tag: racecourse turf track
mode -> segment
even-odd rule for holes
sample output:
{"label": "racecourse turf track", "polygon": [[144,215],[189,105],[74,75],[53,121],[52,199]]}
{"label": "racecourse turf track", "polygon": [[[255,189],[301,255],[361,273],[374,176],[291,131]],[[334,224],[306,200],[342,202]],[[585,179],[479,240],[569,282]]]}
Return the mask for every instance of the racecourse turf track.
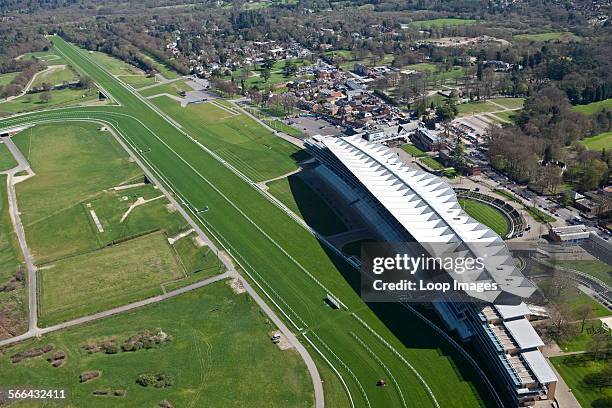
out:
{"label": "racecourse turf track", "polygon": [[[223,246],[241,268],[275,307],[320,364],[329,364],[345,387],[352,405],[362,407],[444,406],[451,407],[480,406],[493,399],[472,367],[445,341],[408,311],[397,305],[376,306],[385,323],[360,299],[354,288],[358,289],[358,272],[330,253],[308,232],[262,195],[250,180],[231,171],[227,163],[214,157],[182,131],[154,111],[154,107],[96,64],[87,53],[54,36],[52,40],[60,54],[79,70],[93,78],[104,91],[122,106],[67,108],[24,115],[0,121],[0,129],[17,124],[90,120],[112,127],[179,199],[215,240]],[[347,306],[347,310],[331,310],[323,300],[329,292]],[[389,386],[382,388],[374,386],[378,378],[385,378]],[[328,406],[335,406],[333,396],[326,393]],[[210,211],[198,214],[196,210],[206,206]]]}

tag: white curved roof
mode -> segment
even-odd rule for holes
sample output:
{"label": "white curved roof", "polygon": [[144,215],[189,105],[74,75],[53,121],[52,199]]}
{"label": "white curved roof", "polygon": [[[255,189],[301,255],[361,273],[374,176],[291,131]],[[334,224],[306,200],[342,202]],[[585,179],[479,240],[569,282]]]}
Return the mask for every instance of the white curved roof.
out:
{"label": "white curved roof", "polygon": [[471,254],[472,257],[480,257],[484,260],[485,268],[471,273],[457,274],[453,271],[447,271],[459,282],[496,282],[501,291],[480,293],[468,292],[472,296],[492,302],[504,291],[522,297],[530,296],[534,289],[515,266],[515,262],[502,239],[492,230],[467,215],[462,209],[452,188],[441,178],[424,171],[406,166],[389,148],[379,144],[368,142],[358,136],[340,137],[318,137],[319,141],[325,145],[377,199],[407,231],[417,241],[433,256],[448,256],[461,257]]}

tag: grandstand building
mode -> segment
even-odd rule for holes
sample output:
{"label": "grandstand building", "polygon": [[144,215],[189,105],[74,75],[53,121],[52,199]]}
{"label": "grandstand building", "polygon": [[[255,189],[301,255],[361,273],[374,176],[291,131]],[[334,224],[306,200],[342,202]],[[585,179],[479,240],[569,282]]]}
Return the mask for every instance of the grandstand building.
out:
{"label": "grandstand building", "polygon": [[502,390],[516,406],[525,406],[536,400],[553,399],[557,379],[540,350],[543,343],[529,322],[529,309],[519,300],[529,296],[534,289],[518,270],[503,240],[487,227],[474,220],[463,211],[452,188],[440,178],[426,172],[404,165],[392,151],[385,146],[369,142],[359,137],[328,137],[316,136],[306,141],[306,148],[321,163],[313,170],[327,185],[338,193],[362,218],[382,242],[417,242],[432,256],[451,253],[460,256],[469,254],[485,258],[484,268],[470,274],[457,275],[453,270],[445,270],[456,281],[495,282],[500,290],[484,292],[465,292],[474,300],[469,302],[452,302],[442,296],[433,305],[449,329],[455,331],[465,341],[474,341],[483,352],[482,358],[496,375],[498,384],[503,384]]}

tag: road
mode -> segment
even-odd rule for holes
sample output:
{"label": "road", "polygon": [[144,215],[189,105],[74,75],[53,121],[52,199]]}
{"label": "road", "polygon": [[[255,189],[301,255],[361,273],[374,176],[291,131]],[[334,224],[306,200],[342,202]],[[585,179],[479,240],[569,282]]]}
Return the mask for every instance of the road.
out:
{"label": "road", "polygon": [[[4,143],[19,165],[5,172],[7,175],[7,186],[10,218],[17,236],[27,270],[28,280],[28,312],[29,316],[28,321],[28,332],[34,333],[37,329],[38,314],[37,311],[37,269],[26,241],[25,234],[21,220],[14,185],[18,182],[23,181],[28,178],[34,176],[29,164],[25,158],[10,138],[5,138]],[[16,177],[15,174],[23,171],[27,171],[29,175]]]}

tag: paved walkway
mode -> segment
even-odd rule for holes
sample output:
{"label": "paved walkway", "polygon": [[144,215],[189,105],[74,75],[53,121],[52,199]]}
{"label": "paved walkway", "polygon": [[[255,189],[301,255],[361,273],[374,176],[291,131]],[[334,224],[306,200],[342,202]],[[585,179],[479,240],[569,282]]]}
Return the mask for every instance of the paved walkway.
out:
{"label": "paved walkway", "polygon": [[[27,270],[28,276],[28,305],[29,311],[28,326],[29,328],[28,333],[36,331],[37,327],[37,269],[26,241],[25,234],[20,217],[14,185],[35,175],[28,162],[10,138],[6,137],[3,142],[14,157],[18,165],[2,174],[7,174],[7,186],[10,218],[17,236]],[[26,176],[15,176],[15,174],[24,171],[28,173]]]}

